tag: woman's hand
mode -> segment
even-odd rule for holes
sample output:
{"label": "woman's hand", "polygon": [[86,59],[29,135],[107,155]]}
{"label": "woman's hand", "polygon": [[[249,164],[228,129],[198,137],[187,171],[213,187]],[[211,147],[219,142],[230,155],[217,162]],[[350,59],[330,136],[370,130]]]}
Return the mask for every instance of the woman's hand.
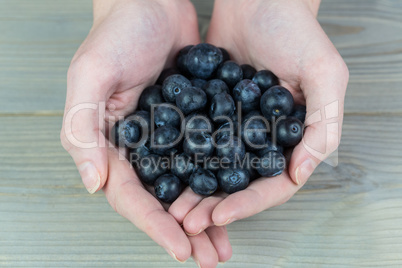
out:
{"label": "woman's hand", "polygon": [[189,44],[200,43],[196,14],[190,2],[186,0],[110,0],[94,0],[94,24],[88,36],[73,58],[68,74],[66,106],[61,138],[63,146],[74,159],[86,188],[91,194],[103,188],[109,202],[116,211],[131,221],[165,249],[175,258],[180,261],[188,259],[191,255],[205,267],[214,266],[220,261],[225,261],[232,255],[225,228],[211,227],[196,238],[189,238],[174,217],[167,213],[157,199],[145,189],[127,160],[124,160],[124,152],[118,152],[107,140],[107,134],[117,117],[126,115],[135,110],[140,94],[145,87],[154,83],[161,71],[166,67],[171,65],[178,50]]}
{"label": "woman's hand", "polygon": [[217,195],[203,199],[185,195],[180,197],[170,208],[169,212],[182,220],[185,230],[189,233],[197,233],[212,225],[221,226],[253,215],[271,207],[284,203],[303,186],[319,163],[337,148],[340,141],[345,93],[348,81],[348,70],[344,62],[316,19],[320,1],[302,0],[216,0],[207,42],[227,49],[237,63],[241,64],[248,63],[260,70],[265,69],[271,70],[279,77],[281,85],[289,89],[293,95],[296,103],[307,105],[307,125],[302,142],[294,149],[288,169],[282,175],[272,178],[262,178],[252,182],[247,189],[231,195]]}

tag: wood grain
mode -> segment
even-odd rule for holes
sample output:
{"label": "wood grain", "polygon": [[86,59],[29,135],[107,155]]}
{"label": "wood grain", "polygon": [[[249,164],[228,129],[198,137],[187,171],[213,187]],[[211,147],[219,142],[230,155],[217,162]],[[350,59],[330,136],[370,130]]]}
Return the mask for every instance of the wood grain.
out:
{"label": "wood grain", "polygon": [[[89,30],[92,19],[91,0],[74,0],[70,1],[58,0],[39,0],[34,3],[28,0],[2,1],[0,15],[0,100],[0,114],[25,113],[41,112],[59,114],[63,111],[66,79],[65,79],[70,60]],[[399,101],[402,97],[400,87],[402,80],[402,41],[400,37],[402,30],[402,5],[400,0],[372,0],[368,1],[358,0],[344,0],[336,1],[324,0],[320,9],[319,20],[349,66],[351,77],[345,105],[346,113],[358,114],[387,113],[401,113],[402,109]],[[212,6],[210,1],[192,0],[198,9],[201,32],[205,34]]]}
{"label": "wood grain", "polygon": [[[230,225],[228,229],[235,253],[228,267],[296,267],[401,266],[402,261],[399,257],[402,247],[399,238],[402,234],[402,201],[400,197],[402,190],[401,172],[402,144],[398,137],[402,126],[402,117],[364,116],[348,116],[345,120],[344,134],[339,153],[340,165],[335,168],[324,165],[320,166],[308,183],[286,204]],[[73,162],[60,145],[58,138],[61,121],[60,116],[2,116],[0,120],[1,129],[0,136],[0,233],[0,266],[78,266],[127,267],[177,267],[176,263],[158,246],[143,233],[112,210],[101,192],[90,197],[83,187]],[[184,267],[194,267],[194,263],[188,262]]]}

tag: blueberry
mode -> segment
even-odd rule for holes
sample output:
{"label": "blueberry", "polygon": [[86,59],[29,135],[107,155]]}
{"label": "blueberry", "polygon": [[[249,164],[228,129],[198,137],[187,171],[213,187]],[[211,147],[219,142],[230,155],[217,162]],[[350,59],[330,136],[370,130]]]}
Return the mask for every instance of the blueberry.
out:
{"label": "blueberry", "polygon": [[178,108],[172,105],[170,105],[163,104],[155,107],[154,114],[154,120],[157,127],[166,126],[171,126],[180,129],[182,119],[182,115],[180,111],[178,113]]}
{"label": "blueberry", "polygon": [[212,45],[204,43],[201,43],[191,48],[187,55],[186,60],[186,64],[191,74],[196,78],[206,79],[210,79],[214,74],[216,70],[223,60],[223,56],[220,49]]}
{"label": "blueberry", "polygon": [[217,189],[218,188],[218,184],[217,180],[215,176],[211,171],[203,169],[204,168],[197,168],[190,177],[189,182],[190,188],[197,194],[205,196],[209,196],[213,194]]}
{"label": "blueberry", "polygon": [[146,111],[135,111],[135,112],[127,116],[126,119],[131,121],[137,126],[139,130],[140,136],[139,136],[142,141],[143,138],[144,144],[149,138],[151,127],[150,113]]}
{"label": "blueberry", "polygon": [[276,138],[278,143],[285,147],[291,147],[296,145],[301,141],[303,134],[303,126],[302,122],[298,119],[294,117],[287,117],[286,119],[280,120],[279,121],[276,126]]}
{"label": "blueberry", "polygon": [[229,89],[225,82],[219,79],[214,79],[209,81],[204,85],[203,89],[205,92],[208,98],[208,100],[211,100],[216,94],[224,92],[229,93]]}
{"label": "blueberry", "polygon": [[173,160],[171,164],[171,172],[176,176],[184,183],[187,185],[189,184],[189,179],[195,168],[195,166],[192,162],[191,160],[186,154],[182,153],[183,154],[176,155],[173,159]]}
{"label": "blueberry", "polygon": [[243,80],[237,84],[233,90],[233,97],[236,103],[241,101],[242,105],[242,112],[247,113],[254,110],[258,110],[259,108],[259,104],[261,97],[261,92],[259,88],[255,83],[250,80],[245,79],[247,80]]}
{"label": "blueberry", "polygon": [[250,178],[250,176],[247,170],[238,168],[228,168],[226,169],[220,169],[218,172],[216,178],[217,176],[218,183],[221,189],[226,193],[230,194],[243,190],[248,186]]}
{"label": "blueberry", "polygon": [[243,79],[247,79],[252,80],[257,71],[256,70],[255,68],[250,65],[246,64],[244,64],[240,66],[243,72]]}
{"label": "blueberry", "polygon": [[245,156],[242,164],[240,167],[247,170],[249,174],[250,178],[250,181],[254,180],[260,177],[256,169],[260,160],[260,159],[258,156],[253,153],[249,152],[247,152]]}
{"label": "blueberry", "polygon": [[163,202],[168,203],[172,203],[178,198],[180,194],[182,189],[182,185],[180,179],[175,176],[171,174],[166,174],[161,176],[155,181],[155,183],[154,188],[156,197]]}
{"label": "blueberry", "polygon": [[274,117],[286,116],[290,114],[292,110],[294,102],[292,95],[287,89],[281,86],[273,86],[262,95],[260,105],[261,111],[266,118],[270,120]]}
{"label": "blueberry", "polygon": [[199,113],[192,113],[185,118],[185,130],[190,133],[193,133],[193,131],[203,132],[211,134],[214,130],[214,126],[211,120],[206,115]]}
{"label": "blueberry", "polygon": [[270,128],[267,120],[257,111],[254,111],[247,115],[246,116],[242,124],[242,139],[247,149],[253,151],[261,149],[265,145],[267,138],[267,134]]}
{"label": "blueberry", "polygon": [[301,121],[303,123],[305,122],[306,112],[306,106],[302,105],[294,105],[293,110],[290,115],[290,116],[295,117]]}
{"label": "blueberry", "polygon": [[274,151],[269,151],[264,155],[260,158],[260,162],[257,167],[257,170],[260,175],[266,177],[271,177],[279,175],[282,173],[286,166],[286,160],[284,156],[280,152]]}
{"label": "blueberry", "polygon": [[193,46],[194,45],[188,45],[180,50],[177,57],[177,66],[181,73],[188,77],[189,75],[190,77],[190,73],[186,64],[186,58],[188,53]]}
{"label": "blueberry", "polygon": [[221,50],[223,58],[222,62],[225,62],[230,60],[230,55],[226,49],[219,47],[220,51]]}
{"label": "blueberry", "polygon": [[238,133],[238,125],[237,121],[233,121],[231,122],[227,122],[223,124],[213,133],[213,137],[215,141],[217,141],[224,137],[231,137],[236,136],[241,133]]}
{"label": "blueberry", "polygon": [[132,146],[133,143],[137,143],[139,141],[140,137],[140,130],[134,121],[135,120],[130,120],[126,118],[127,119],[123,119],[116,122],[111,131],[111,139],[115,144],[116,145],[120,147],[128,147]]}
{"label": "blueberry", "polygon": [[232,97],[227,93],[223,92],[222,93],[216,94],[212,99],[209,110],[209,115],[211,119],[215,122],[220,123],[227,121],[228,120],[222,117],[228,117],[230,118],[235,112],[235,104]]}
{"label": "blueberry", "polygon": [[172,76],[170,75],[180,74],[180,71],[178,69],[174,68],[167,68],[169,69],[164,69],[161,73],[156,82],[157,85],[163,85],[163,83],[167,77]]}
{"label": "blueberry", "polygon": [[204,91],[198,88],[194,87],[189,87],[182,89],[177,95],[176,100],[176,104],[179,109],[186,115],[187,115],[193,112],[204,110],[207,104],[207,97]]}
{"label": "blueberry", "polygon": [[131,162],[136,171],[138,176],[142,182],[149,185],[153,185],[156,179],[167,172],[168,170],[169,165],[164,162],[160,156],[154,154],[150,154],[141,158]]}
{"label": "blueberry", "polygon": [[145,156],[152,154],[152,152],[149,148],[148,145],[144,144],[145,145],[140,145],[130,149],[129,152],[129,161],[132,162],[140,159],[144,157]]}
{"label": "blueberry", "polygon": [[277,77],[271,71],[265,70],[261,70],[255,74],[252,80],[253,80],[253,82],[257,84],[261,90],[262,94],[266,93],[265,92],[265,91],[274,86],[279,85],[279,81]]}
{"label": "blueberry", "polygon": [[178,94],[182,91],[181,90],[187,87],[191,87],[192,85],[190,81],[185,77],[181,75],[178,74],[170,76],[166,78],[163,84],[162,91],[163,96],[166,101],[171,103],[175,103],[177,94]]}
{"label": "blueberry", "polygon": [[284,152],[284,148],[280,145],[276,143],[274,143],[268,138],[266,141],[266,143],[263,149],[261,149],[256,152],[258,156],[262,157],[264,155],[270,151],[275,151],[279,152],[283,154]]}
{"label": "blueberry", "polygon": [[236,160],[239,161],[243,160],[244,157],[246,152],[245,147],[241,139],[236,136],[232,137],[225,136],[223,137],[217,141],[216,155],[220,158],[224,158],[228,159],[233,164]]}
{"label": "blueberry", "polygon": [[191,80],[192,86],[199,88],[201,88],[201,89],[206,85],[207,81],[203,79],[196,78]]}
{"label": "blueberry", "polygon": [[227,61],[220,65],[220,66],[217,71],[217,78],[222,80],[223,81],[231,88],[232,88],[243,79],[243,73],[242,69],[238,64],[233,61]]}
{"label": "blueberry", "polygon": [[214,149],[214,148],[211,135],[207,133],[194,133],[190,135],[184,139],[183,146],[183,150],[185,154],[193,159],[198,161],[202,159],[207,158],[213,155]]}
{"label": "blueberry", "polygon": [[144,89],[141,95],[138,104],[139,102],[139,108],[142,110],[150,112],[152,103],[153,104],[159,104],[164,102],[164,99],[162,93],[162,87],[159,85],[154,85],[148,87]]}
{"label": "blueberry", "polygon": [[151,139],[151,143],[150,147],[154,153],[161,155],[168,155],[176,153],[178,149],[177,149],[180,145],[180,132],[176,128],[169,126],[163,126],[158,128],[151,134],[153,137],[153,144]]}

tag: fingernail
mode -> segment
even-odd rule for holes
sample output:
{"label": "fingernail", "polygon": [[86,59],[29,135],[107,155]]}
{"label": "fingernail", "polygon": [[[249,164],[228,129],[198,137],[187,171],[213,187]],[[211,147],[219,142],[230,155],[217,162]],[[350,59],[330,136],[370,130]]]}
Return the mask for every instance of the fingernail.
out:
{"label": "fingernail", "polygon": [[181,263],[185,263],[187,261],[185,260],[183,261],[178,259],[175,253],[171,250],[167,250],[165,249],[169,254],[173,258],[177,261]]}
{"label": "fingernail", "polygon": [[219,224],[215,224],[215,226],[222,226],[226,225],[235,221],[237,219],[231,218],[230,218],[223,223]]}
{"label": "fingernail", "polygon": [[201,268],[202,268],[200,262],[197,260],[195,261],[198,267]]}
{"label": "fingernail", "polygon": [[91,194],[95,193],[98,189],[100,185],[100,177],[98,172],[94,165],[90,162],[86,162],[82,164],[81,164],[78,169],[80,174],[82,178],[82,180],[88,192]]}
{"label": "fingernail", "polygon": [[195,236],[201,233],[204,229],[200,229],[197,233],[192,233],[184,232],[189,236]]}
{"label": "fingernail", "polygon": [[217,262],[222,265],[226,263],[227,262]]}
{"label": "fingernail", "polygon": [[296,184],[299,185],[307,181],[307,180],[311,175],[313,172],[315,168],[315,163],[310,159],[306,159],[296,170]]}

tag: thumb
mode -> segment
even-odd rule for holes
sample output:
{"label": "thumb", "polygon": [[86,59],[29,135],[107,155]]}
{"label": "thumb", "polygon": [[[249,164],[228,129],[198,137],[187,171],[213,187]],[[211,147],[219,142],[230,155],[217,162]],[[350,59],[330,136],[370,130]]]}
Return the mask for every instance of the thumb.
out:
{"label": "thumb", "polygon": [[102,188],[106,181],[108,172],[107,157],[107,143],[104,133],[105,102],[107,98],[109,89],[112,87],[112,80],[104,75],[97,75],[95,71],[101,69],[100,66],[94,66],[94,61],[86,57],[81,57],[77,61],[73,62],[69,69],[67,81],[67,93],[65,111],[63,121],[63,125],[60,136],[62,145],[72,157],[82,178],[83,182],[90,195]]}
{"label": "thumb", "polygon": [[339,58],[326,65],[316,69],[315,74],[308,77],[300,84],[306,99],[307,114],[305,124],[306,127],[302,141],[296,146],[293,152],[289,167],[290,176],[297,185],[303,185],[311,175],[317,166],[336,150],[340,142],[343,119],[344,99],[349,76],[348,70],[340,55]]}

